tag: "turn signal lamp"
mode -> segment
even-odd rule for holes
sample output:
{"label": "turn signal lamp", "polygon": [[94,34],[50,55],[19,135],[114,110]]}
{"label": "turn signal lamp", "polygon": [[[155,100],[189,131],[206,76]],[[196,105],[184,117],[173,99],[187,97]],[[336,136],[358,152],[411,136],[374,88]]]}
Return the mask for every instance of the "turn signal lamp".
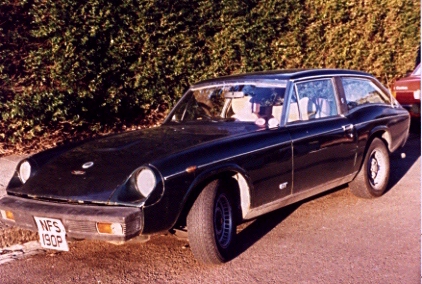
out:
{"label": "turn signal lamp", "polygon": [[105,234],[120,235],[124,235],[124,233],[123,226],[119,223],[112,223],[98,222],[96,223],[97,231],[101,234]]}
{"label": "turn signal lamp", "polygon": [[8,210],[0,210],[2,218],[5,219],[12,221],[15,221],[14,215],[13,212],[12,212]]}

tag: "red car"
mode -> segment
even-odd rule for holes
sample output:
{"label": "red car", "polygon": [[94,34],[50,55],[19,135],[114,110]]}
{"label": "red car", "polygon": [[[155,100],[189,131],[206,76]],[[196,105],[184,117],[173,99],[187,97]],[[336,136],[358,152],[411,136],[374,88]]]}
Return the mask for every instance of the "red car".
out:
{"label": "red car", "polygon": [[420,118],[421,113],[420,111],[421,101],[420,103],[421,93],[421,68],[420,70],[421,65],[419,64],[416,68],[411,74],[411,75],[401,79],[395,82],[393,86],[393,94],[401,105],[410,112],[412,118]]}

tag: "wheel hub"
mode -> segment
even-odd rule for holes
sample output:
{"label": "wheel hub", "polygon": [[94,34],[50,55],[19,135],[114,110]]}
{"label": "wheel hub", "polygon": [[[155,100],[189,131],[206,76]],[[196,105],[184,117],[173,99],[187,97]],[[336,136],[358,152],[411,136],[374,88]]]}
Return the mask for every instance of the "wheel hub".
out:
{"label": "wheel hub", "polygon": [[371,160],[371,175],[372,179],[375,179],[378,173],[379,169],[378,161],[377,161],[375,157]]}
{"label": "wheel hub", "polygon": [[230,244],[231,240],[232,220],[232,214],[229,201],[225,195],[220,195],[216,203],[214,213],[214,224],[216,239],[218,243],[222,248],[226,248]]}
{"label": "wheel hub", "polygon": [[385,167],[383,166],[385,162],[382,153],[377,152],[379,151],[374,151],[371,155],[369,160],[368,163],[368,169],[369,179],[372,185],[372,186],[377,187],[377,185],[382,184],[383,180],[386,176]]}

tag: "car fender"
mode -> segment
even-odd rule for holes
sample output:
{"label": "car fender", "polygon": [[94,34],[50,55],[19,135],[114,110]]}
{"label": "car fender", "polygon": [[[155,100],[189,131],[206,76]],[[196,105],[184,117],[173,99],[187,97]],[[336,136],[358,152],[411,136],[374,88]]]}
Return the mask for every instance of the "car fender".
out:
{"label": "car fender", "polygon": [[392,138],[389,130],[387,126],[385,125],[380,125],[375,127],[371,130],[367,144],[365,148],[365,153],[373,139],[376,137],[377,137],[383,140],[390,152],[392,152],[391,146],[392,142]]}
{"label": "car fender", "polygon": [[253,185],[247,173],[243,168],[238,165],[234,163],[220,165],[204,170],[194,179],[186,193],[182,203],[183,210],[187,215],[187,213],[195,200],[202,190],[207,184],[213,180],[226,177],[234,177],[238,184],[239,190],[240,207],[243,218],[251,208],[252,200],[252,193]]}

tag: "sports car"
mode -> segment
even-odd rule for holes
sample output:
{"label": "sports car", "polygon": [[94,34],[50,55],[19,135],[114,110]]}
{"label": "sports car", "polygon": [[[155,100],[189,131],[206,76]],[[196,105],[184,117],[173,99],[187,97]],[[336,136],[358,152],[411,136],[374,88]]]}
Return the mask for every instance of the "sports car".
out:
{"label": "sports car", "polygon": [[236,227],[241,223],[347,183],[356,197],[371,198],[382,196],[387,188],[390,169],[389,155],[405,144],[408,137],[410,120],[409,114],[377,79],[369,74],[359,71],[328,69],[271,71],[228,76],[199,82],[191,86],[171,111],[161,126],[144,130],[132,131],[66,145],[35,154],[20,162],[7,188],[7,195],[0,199],[1,218],[6,223],[38,232],[42,246],[49,249],[69,250],[68,241],[83,239],[94,239],[118,243],[168,231],[186,231],[191,249],[196,258],[207,264],[218,264],[226,262],[236,256]]}

